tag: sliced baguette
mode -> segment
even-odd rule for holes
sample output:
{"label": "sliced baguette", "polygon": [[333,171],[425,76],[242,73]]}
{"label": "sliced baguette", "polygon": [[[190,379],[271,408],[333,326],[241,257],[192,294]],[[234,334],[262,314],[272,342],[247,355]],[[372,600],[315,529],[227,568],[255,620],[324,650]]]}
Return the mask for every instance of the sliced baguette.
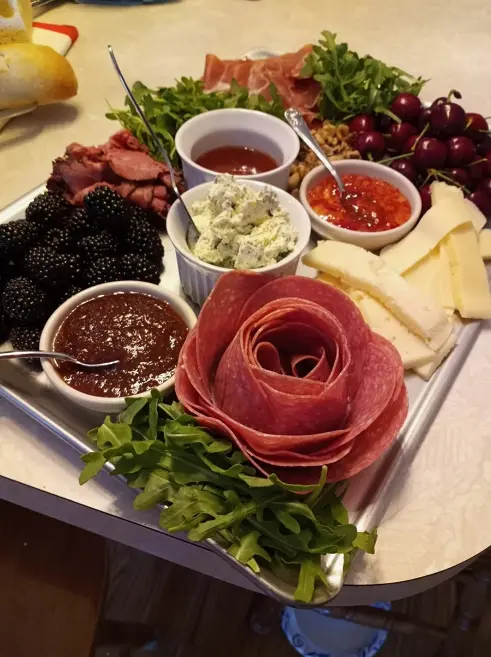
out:
{"label": "sliced baguette", "polygon": [[17,43],[0,46],[0,109],[18,108],[34,103],[41,105],[66,100],[76,95],[78,87],[77,79],[70,64],[65,58],[50,47],[26,43]]}

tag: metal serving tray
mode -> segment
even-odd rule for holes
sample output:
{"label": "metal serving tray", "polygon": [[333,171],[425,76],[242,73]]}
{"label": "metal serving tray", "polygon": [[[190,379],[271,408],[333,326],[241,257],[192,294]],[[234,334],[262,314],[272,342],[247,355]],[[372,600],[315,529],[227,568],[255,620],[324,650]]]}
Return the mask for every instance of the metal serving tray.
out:
{"label": "metal serving tray", "polygon": [[[406,384],[409,392],[410,408],[407,419],[398,439],[385,455],[369,468],[352,479],[345,500],[347,507],[352,510],[351,518],[360,530],[371,530],[381,522],[385,510],[384,501],[389,499],[388,490],[394,480],[403,480],[410,464],[476,340],[481,327],[481,322],[471,322],[462,326],[457,347],[428,383],[414,375],[406,375]],[[85,410],[66,399],[61,400],[59,396],[51,387],[44,373],[26,375],[26,367],[15,361],[3,361],[0,368],[0,394],[82,454],[93,450],[93,445],[86,437],[87,431],[102,422],[104,415]],[[239,563],[212,540],[207,540],[208,547],[218,553],[262,590],[282,603],[297,606],[316,606],[327,604],[339,593],[344,581],[343,571],[344,555],[327,555],[323,557],[325,570],[329,573],[329,590],[319,588],[312,603],[308,605],[300,605],[293,599],[294,587],[278,578],[271,572],[264,568],[258,576]],[[164,261],[165,269],[160,284],[182,296],[173,246],[166,235],[163,239],[165,251]],[[23,217],[25,208],[33,198],[44,191],[44,186],[39,186],[0,212],[0,224]],[[309,276],[313,270],[300,265],[298,273]]]}

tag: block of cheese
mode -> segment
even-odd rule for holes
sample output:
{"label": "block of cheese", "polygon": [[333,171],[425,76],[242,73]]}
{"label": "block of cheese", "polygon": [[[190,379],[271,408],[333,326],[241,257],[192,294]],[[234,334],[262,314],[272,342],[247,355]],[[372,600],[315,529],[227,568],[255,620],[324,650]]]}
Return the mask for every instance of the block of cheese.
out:
{"label": "block of cheese", "polygon": [[435,353],[424,341],[413,333],[403,324],[386,308],[372,296],[360,290],[356,290],[328,274],[320,273],[317,278],[347,293],[358,307],[368,325],[376,333],[390,341],[399,352],[405,369],[413,369],[434,360]]}
{"label": "block of cheese", "polygon": [[408,283],[379,257],[355,245],[328,240],[319,243],[317,247],[303,257],[304,264],[340,279],[356,289],[369,293],[377,299],[397,317],[408,329],[425,340],[435,352],[447,339],[452,329],[447,316],[443,309]]}
{"label": "block of cheese", "polygon": [[480,232],[479,237],[479,244],[480,252],[481,256],[484,260],[491,259],[491,229],[485,229]]}
{"label": "block of cheese", "polygon": [[462,190],[456,186],[441,182],[435,182],[430,185],[431,193],[432,205],[451,199],[456,200],[463,200],[470,214],[470,218],[476,231],[480,232],[486,223],[486,219],[483,213],[478,209],[476,205],[467,199],[464,200],[464,196]]}
{"label": "block of cheese", "polygon": [[438,287],[440,302],[445,309],[453,312],[456,308],[455,300],[453,291],[451,270],[447,244],[445,240],[439,245],[439,274]]}
{"label": "block of cheese", "polygon": [[32,33],[32,7],[31,0],[0,0],[0,45],[12,43],[30,42]]}
{"label": "block of cheese", "polygon": [[406,272],[436,248],[449,232],[461,225],[471,222],[471,217],[463,199],[449,197],[442,200],[428,210],[414,229],[398,243],[385,247],[381,252],[381,257],[396,271],[401,274]]}
{"label": "block of cheese", "polygon": [[480,319],[491,318],[491,297],[486,269],[480,251],[477,233],[472,226],[462,226],[449,234],[445,241],[450,262],[453,291],[456,307],[462,317]]}
{"label": "block of cheese", "polygon": [[443,345],[438,350],[431,361],[419,367],[415,368],[415,372],[425,380],[429,380],[435,371],[455,346],[457,342],[457,332],[454,330]]}
{"label": "block of cheese", "polygon": [[435,303],[440,303],[439,285],[440,265],[438,247],[428,254],[421,260],[402,275],[404,279],[423,293],[434,299]]}

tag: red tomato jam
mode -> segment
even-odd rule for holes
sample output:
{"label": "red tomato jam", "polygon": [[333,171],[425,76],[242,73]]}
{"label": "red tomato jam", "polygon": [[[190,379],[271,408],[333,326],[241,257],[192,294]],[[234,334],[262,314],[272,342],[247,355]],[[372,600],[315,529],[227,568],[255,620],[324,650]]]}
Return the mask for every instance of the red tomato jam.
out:
{"label": "red tomato jam", "polygon": [[410,218],[411,208],[408,199],[395,187],[388,182],[364,175],[354,174],[348,174],[341,176],[345,186],[345,193],[341,201],[339,189],[332,175],[323,179],[308,191],[308,200],[310,205],[316,213],[328,222],[340,227],[356,231],[371,232],[377,232],[393,229],[403,224]]}

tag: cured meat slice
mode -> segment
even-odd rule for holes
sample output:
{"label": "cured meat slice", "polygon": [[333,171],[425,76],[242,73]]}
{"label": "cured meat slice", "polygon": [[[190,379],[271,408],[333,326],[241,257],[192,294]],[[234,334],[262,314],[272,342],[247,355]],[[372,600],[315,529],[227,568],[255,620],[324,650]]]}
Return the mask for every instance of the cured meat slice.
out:
{"label": "cured meat slice", "polygon": [[311,78],[301,79],[301,73],[305,59],[312,49],[312,45],[307,45],[296,52],[258,60],[221,60],[216,56],[210,54],[206,56],[203,82],[207,91],[221,91],[229,89],[233,79],[240,85],[247,87],[251,93],[263,95],[266,99],[271,100],[270,84],[274,84],[285,107],[293,106],[299,108],[310,121],[315,117],[315,111],[320,91],[320,84]]}
{"label": "cured meat slice", "polygon": [[196,415],[199,422],[233,441],[257,469],[265,474],[274,472],[286,481],[310,483],[318,479],[321,465],[328,465],[328,481],[336,481],[352,476],[372,463],[395,440],[407,413],[407,399],[402,362],[395,348],[383,338],[372,333],[351,300],[341,292],[319,281],[295,276],[278,279],[248,272],[232,272],[221,277],[203,308],[201,316],[182,349],[176,374],[176,393],[189,412]]}

